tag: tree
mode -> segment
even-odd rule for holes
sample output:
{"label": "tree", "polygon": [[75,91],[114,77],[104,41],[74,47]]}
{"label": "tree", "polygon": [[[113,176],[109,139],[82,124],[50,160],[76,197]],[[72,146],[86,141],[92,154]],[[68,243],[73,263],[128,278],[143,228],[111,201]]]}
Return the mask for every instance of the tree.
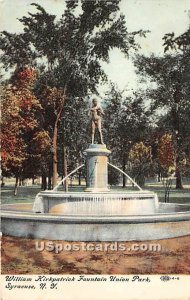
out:
{"label": "tree", "polygon": [[[111,159],[117,164],[121,166],[123,171],[126,172],[130,148],[131,150],[132,145],[140,141],[144,138],[149,127],[149,113],[146,109],[144,105],[144,101],[140,94],[135,93],[131,96],[126,96],[126,91],[121,92],[113,84],[110,91],[107,96],[105,110],[105,141],[107,141],[112,151]],[[123,188],[126,184],[126,176],[123,176]]]}
{"label": "tree", "polygon": [[[69,97],[66,102],[65,107],[64,113],[60,121],[58,136],[58,143],[59,147],[58,154],[59,158],[58,168],[58,172],[65,177],[67,174],[67,168],[69,172],[70,172],[83,162],[83,156],[84,158],[83,152],[88,146],[90,139],[90,126],[89,118],[87,114],[89,107],[88,99],[83,98],[79,97],[75,97],[75,99]],[[81,176],[85,177],[84,176],[84,169],[79,169],[79,175],[78,181],[81,186]]]}
{"label": "tree", "polygon": [[175,169],[175,156],[173,144],[172,140],[172,136],[169,134],[164,134],[161,138],[159,142],[158,149],[158,155],[159,161],[165,175],[166,176],[173,173]]}
{"label": "tree", "polygon": [[189,25],[189,29],[185,32],[179,36],[177,38],[173,32],[172,33],[168,33],[164,35],[163,40],[164,40],[164,44],[163,44],[165,48],[164,51],[167,52],[169,50],[175,50],[179,49],[184,52],[185,51],[190,48],[190,27]]}
{"label": "tree", "polygon": [[[32,68],[17,69],[11,79],[11,84],[4,88],[4,94],[2,98],[2,125],[1,123],[2,131],[2,169],[5,174],[10,172],[15,175],[16,179],[15,190],[14,192],[16,195],[19,177],[28,177],[35,173],[34,168],[33,168],[37,161],[37,157],[43,149],[48,147],[48,134],[43,134],[45,146],[41,147],[37,138],[43,132],[40,127],[39,118],[41,106],[38,100],[32,92],[32,87],[37,75]],[[33,138],[38,150],[35,157],[35,153],[33,150],[32,152]]]}
{"label": "tree", "polygon": [[[189,61],[190,53],[190,25],[188,29],[188,30],[179,36],[177,37],[172,33],[165,34],[163,38],[164,42],[164,47],[165,47],[164,51],[167,52],[170,50],[176,51],[180,50],[182,54],[185,68],[184,67],[186,79],[184,83],[183,89],[187,99],[190,99],[190,87],[189,83],[190,79],[190,65]],[[189,127],[190,129],[189,122],[189,117],[188,117],[190,112],[189,109],[189,105],[184,107],[186,113],[184,116],[184,124],[187,124],[187,126],[184,126],[183,131],[184,129],[184,144],[185,158],[181,160],[183,161],[182,165],[185,166],[184,170],[184,174],[190,175],[189,174],[189,156],[190,158],[189,152],[190,146]]]}
{"label": "tree", "polygon": [[131,164],[132,172],[133,176],[135,177],[135,181],[141,186],[143,186],[145,182],[145,176],[149,174],[149,172],[152,161],[151,147],[150,146],[146,146],[143,142],[141,142],[134,144],[131,148],[129,154],[129,160]]}
{"label": "tree", "polygon": [[23,120],[19,113],[20,109],[19,104],[19,98],[15,97],[15,93],[10,87],[6,89],[4,87],[4,94],[2,100],[2,109],[1,132],[1,143],[2,173],[3,176],[7,175],[14,174],[16,178],[15,189],[15,195],[16,193],[17,186],[18,184],[18,180],[22,169],[23,163],[26,158],[26,146],[22,137],[20,133],[21,128],[23,128]]}
{"label": "tree", "polygon": [[166,116],[165,121],[166,130],[167,129],[171,131],[176,160],[175,162],[176,170],[176,188],[182,188],[181,171],[181,160],[184,152],[187,152],[186,140],[188,140],[190,126],[189,115],[190,111],[189,104],[189,81],[190,59],[190,53],[188,50],[185,54],[177,53],[173,55],[166,54],[164,57],[156,57],[152,55],[149,57],[141,56],[137,56],[135,63],[138,73],[144,81],[154,83],[151,85],[149,84],[146,90],[146,97],[151,100],[151,108],[154,113],[158,111],[164,111]]}
{"label": "tree", "polygon": [[[131,48],[136,50],[138,46],[134,39],[136,35],[144,36],[145,32],[141,31],[129,33],[126,27],[124,16],[119,13],[119,0],[109,2],[97,0],[86,1],[82,0],[80,5],[80,1],[66,1],[66,9],[60,20],[56,21],[55,16],[47,13],[44,8],[37,4],[31,4],[36,7],[38,13],[30,13],[19,20],[23,26],[23,32],[18,34],[12,34],[4,31],[1,35],[0,42],[3,53],[1,57],[1,61],[6,69],[16,66],[30,65],[37,66],[40,70],[40,88],[36,91],[41,92],[44,86],[45,90],[47,87],[61,89],[62,95],[59,107],[55,113],[53,128],[53,137],[52,135],[54,156],[53,163],[53,185],[56,185],[57,159],[57,127],[64,110],[65,101],[72,95],[83,97],[87,94],[89,90],[96,92],[96,85],[101,81],[107,80],[105,74],[101,66],[101,61],[109,62],[109,50],[113,48],[118,48],[127,55]],[[83,12],[77,16],[76,8],[81,8]]]}

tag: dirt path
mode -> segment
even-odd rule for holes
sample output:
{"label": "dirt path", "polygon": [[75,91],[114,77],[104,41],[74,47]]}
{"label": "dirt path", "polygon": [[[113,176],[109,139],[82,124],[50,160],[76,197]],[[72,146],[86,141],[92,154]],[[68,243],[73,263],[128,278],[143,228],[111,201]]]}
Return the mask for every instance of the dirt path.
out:
{"label": "dirt path", "polygon": [[[161,251],[157,252],[153,251],[145,251],[141,250],[135,251],[117,251],[113,249],[106,252],[102,251],[84,251],[82,250],[78,251],[74,250],[70,251],[61,251],[55,254],[55,247],[53,251],[44,250],[39,252],[36,248],[36,242],[38,247],[45,246],[47,247],[47,241],[43,240],[33,240],[21,238],[17,238],[8,236],[2,236],[2,274],[190,274],[190,256],[189,252],[190,236],[172,239],[142,242],[135,242],[136,245],[140,247],[145,244],[149,247],[152,243],[161,245]],[[51,244],[61,244],[63,248],[66,247],[70,248],[77,244],[81,247],[83,245],[78,242],[73,242],[55,241]],[[131,248],[134,242],[125,242],[121,244],[128,248]],[[93,243],[93,246],[98,247],[105,247],[105,243]]]}

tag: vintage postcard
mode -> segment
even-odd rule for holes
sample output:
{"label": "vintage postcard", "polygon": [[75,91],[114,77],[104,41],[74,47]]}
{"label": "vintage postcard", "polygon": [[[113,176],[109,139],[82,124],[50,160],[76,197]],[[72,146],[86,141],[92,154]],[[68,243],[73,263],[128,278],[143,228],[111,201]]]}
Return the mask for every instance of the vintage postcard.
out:
{"label": "vintage postcard", "polygon": [[1,109],[1,223],[2,239],[1,262],[1,299],[6,300],[22,299],[81,300],[115,300],[158,299],[185,300],[190,299],[190,286],[189,282],[190,264],[189,246],[190,240],[190,0],[0,0],[1,19],[0,23]]}

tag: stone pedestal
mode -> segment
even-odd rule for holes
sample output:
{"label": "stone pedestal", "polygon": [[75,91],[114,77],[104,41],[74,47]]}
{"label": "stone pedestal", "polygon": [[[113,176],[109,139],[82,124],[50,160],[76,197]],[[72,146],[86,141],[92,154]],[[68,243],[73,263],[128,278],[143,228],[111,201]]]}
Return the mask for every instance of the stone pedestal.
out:
{"label": "stone pedestal", "polygon": [[107,161],[108,157],[111,152],[106,147],[106,145],[100,144],[91,144],[88,149],[85,150],[87,169],[87,186],[85,190],[87,192],[105,192],[109,191],[108,186],[108,170]]}

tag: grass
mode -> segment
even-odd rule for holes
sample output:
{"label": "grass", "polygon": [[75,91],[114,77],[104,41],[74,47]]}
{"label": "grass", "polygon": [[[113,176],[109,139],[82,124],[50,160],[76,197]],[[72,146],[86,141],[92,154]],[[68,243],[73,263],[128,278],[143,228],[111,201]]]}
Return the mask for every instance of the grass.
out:
{"label": "grass", "polygon": [[[189,186],[185,185],[183,190],[176,190],[174,186],[170,189],[169,198],[169,202],[172,203],[190,204],[190,190]],[[165,189],[163,186],[156,184],[155,185],[151,185],[147,186],[147,188],[149,191],[153,191],[157,193],[158,197],[160,202],[164,202],[165,196]]]}
{"label": "grass", "polygon": [[[37,193],[40,192],[40,185],[19,186],[18,190],[18,194],[15,196],[13,195],[14,185],[12,182],[7,182],[1,191],[1,203],[4,204],[14,203],[18,202],[23,203],[32,203],[34,200]],[[169,202],[172,203],[190,204],[190,186],[185,184],[184,189],[180,190],[176,190],[173,185],[170,191],[170,195]],[[147,184],[144,188],[146,190],[152,191],[157,193],[159,198],[159,201],[164,202],[165,189],[161,183],[156,182],[156,183]],[[135,190],[130,187],[126,187],[124,190],[123,188],[119,186],[120,187],[112,187],[111,189],[115,191],[122,192],[132,190]],[[74,186],[71,188],[69,188],[69,191],[81,192],[82,191],[84,187]]]}
{"label": "grass", "polygon": [[3,187],[1,191],[1,202],[2,204],[17,203],[32,203],[34,200],[37,193],[40,192],[40,186],[35,186],[37,185],[31,186],[23,186],[19,187],[18,192],[16,196],[14,196],[13,192],[14,188],[12,185],[8,185],[4,187]]}

